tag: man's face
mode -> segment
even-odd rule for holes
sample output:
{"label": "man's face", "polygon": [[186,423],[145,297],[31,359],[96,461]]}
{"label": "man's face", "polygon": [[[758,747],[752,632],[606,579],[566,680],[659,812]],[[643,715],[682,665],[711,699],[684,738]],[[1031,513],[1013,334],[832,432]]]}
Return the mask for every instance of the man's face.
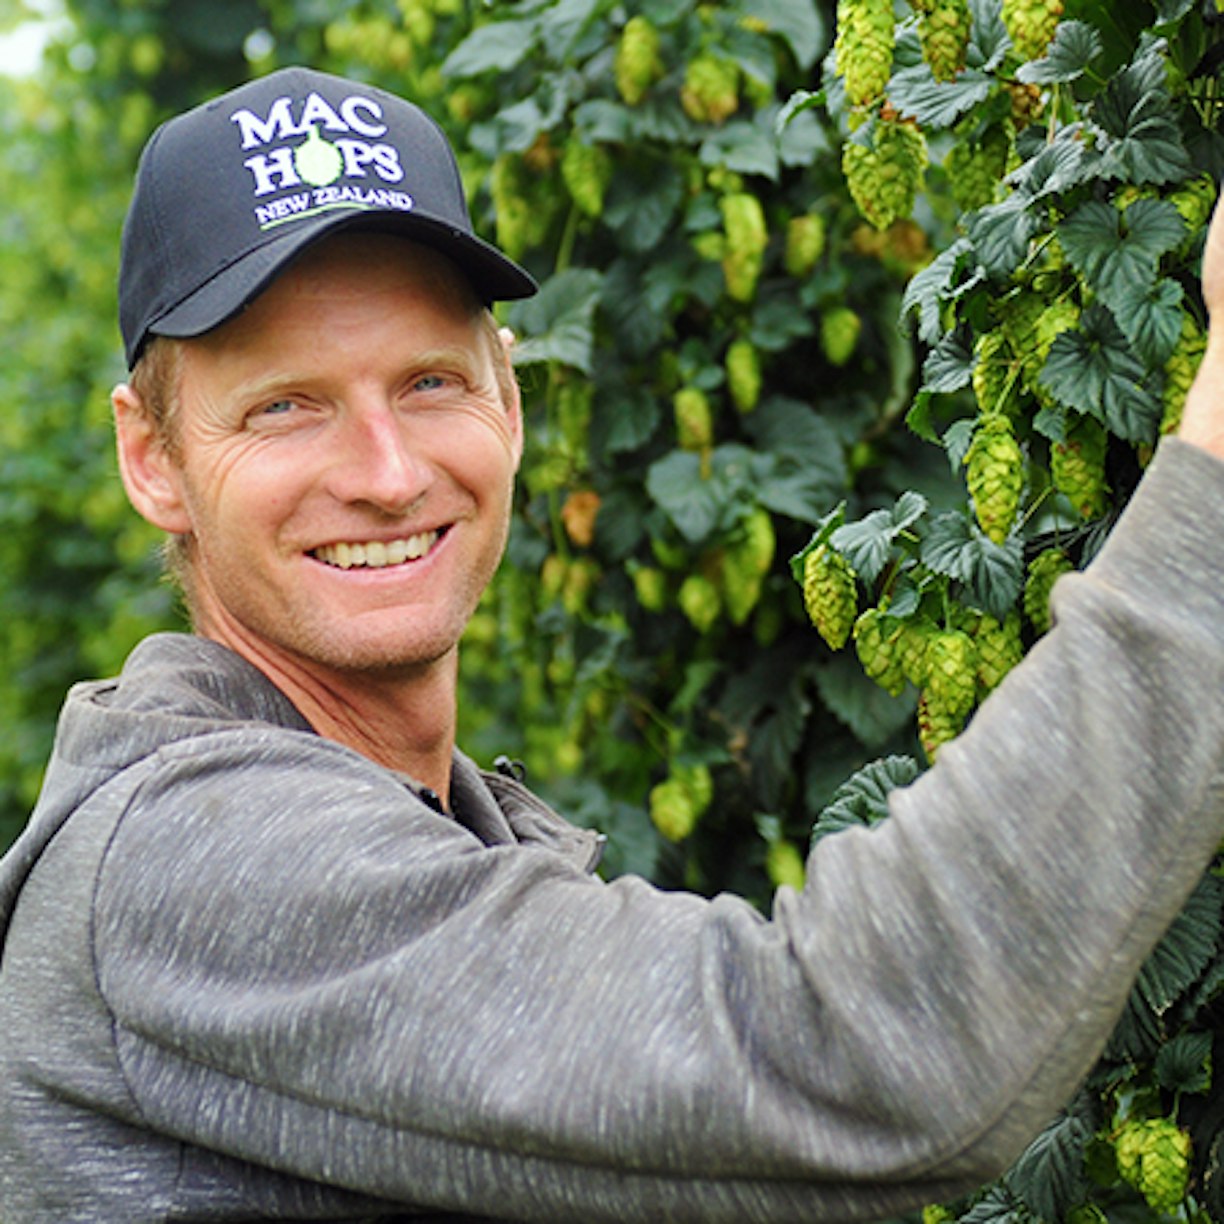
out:
{"label": "man's face", "polygon": [[332,237],[287,270],[245,312],[205,337],[184,345],[176,474],[185,526],[193,538],[191,578],[197,629],[259,662],[314,672],[406,674],[450,656],[505,547],[514,474],[522,451],[518,398],[505,402],[496,365],[506,359],[460,276],[446,260],[424,247],[390,236],[363,234]]}

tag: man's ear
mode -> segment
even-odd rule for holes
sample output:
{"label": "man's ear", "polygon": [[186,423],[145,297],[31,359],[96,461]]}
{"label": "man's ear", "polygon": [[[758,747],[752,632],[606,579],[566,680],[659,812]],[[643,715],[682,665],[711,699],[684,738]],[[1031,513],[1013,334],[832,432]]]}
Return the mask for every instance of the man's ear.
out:
{"label": "man's ear", "polygon": [[135,509],[153,525],[171,534],[187,534],[191,525],[184,498],[181,472],[138,394],[127,383],[115,387],[111,397],[115,422],[118,464],[127,495]]}
{"label": "man's ear", "polygon": [[508,399],[507,408],[515,450],[515,462],[516,470],[521,459],[524,443],[524,425],[522,413],[521,390],[513,365],[512,352],[516,339],[512,330],[502,326],[498,330],[502,351],[501,355],[506,367],[505,385]]}

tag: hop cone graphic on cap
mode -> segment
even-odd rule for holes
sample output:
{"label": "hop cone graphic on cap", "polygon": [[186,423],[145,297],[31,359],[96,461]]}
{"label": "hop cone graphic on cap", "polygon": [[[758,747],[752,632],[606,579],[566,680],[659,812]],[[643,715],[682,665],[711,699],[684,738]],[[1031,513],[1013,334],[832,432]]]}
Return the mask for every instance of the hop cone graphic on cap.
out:
{"label": "hop cone graphic on cap", "polygon": [[343,157],[334,145],[323,138],[312,124],[305,142],[296,148],[294,155],[294,165],[297,173],[302,180],[312,186],[325,186],[340,177],[343,167]]}

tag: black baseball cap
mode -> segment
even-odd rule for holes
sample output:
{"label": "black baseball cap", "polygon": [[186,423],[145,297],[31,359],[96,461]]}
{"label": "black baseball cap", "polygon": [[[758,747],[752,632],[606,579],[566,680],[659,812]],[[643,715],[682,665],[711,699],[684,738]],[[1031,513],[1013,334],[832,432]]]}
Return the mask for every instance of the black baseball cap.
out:
{"label": "black baseball cap", "polygon": [[239,312],[296,256],[322,236],[344,227],[374,228],[402,234],[443,252],[460,268],[484,303],[528,297],[538,288],[528,272],[474,234],[454,153],[438,124],[417,106],[380,89],[303,67],[289,67],[264,76],[167,121],[154,132],[142,154],[122,237],[119,282],[120,323],[129,369],[152,334],[183,338],[203,334]]}

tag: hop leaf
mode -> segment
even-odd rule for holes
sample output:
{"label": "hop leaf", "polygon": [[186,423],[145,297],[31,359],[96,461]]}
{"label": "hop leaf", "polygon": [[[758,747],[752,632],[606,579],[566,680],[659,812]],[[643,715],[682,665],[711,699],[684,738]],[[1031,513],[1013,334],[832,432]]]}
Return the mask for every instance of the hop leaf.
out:
{"label": "hop leaf", "polygon": [[826,643],[834,650],[840,649],[848,639],[857,615],[857,591],[854,571],[844,557],[824,543],[817,546],[804,558],[803,587],[805,606],[810,619]]}
{"label": "hop leaf", "polygon": [[1050,597],[1055,581],[1063,574],[1071,571],[1074,567],[1068,556],[1059,547],[1050,547],[1038,554],[1030,564],[1023,594],[1023,605],[1025,614],[1037,632],[1042,634],[1048,631],[1051,622],[1050,611]]}
{"label": "hop leaf", "polygon": [[1125,1181],[1137,1189],[1156,1212],[1169,1212],[1175,1210],[1185,1197],[1188,1183],[1191,1142],[1189,1135],[1169,1118],[1130,1120],[1121,1129],[1115,1139],[1118,1172]]}
{"label": "hop leaf", "polygon": [[836,15],[837,32],[835,47],[838,74],[843,78],[847,97],[853,105],[863,105],[871,102],[882,94],[891,76],[894,41],[895,21],[892,0],[838,0]]}
{"label": "hop leaf", "polygon": [[976,516],[983,531],[994,543],[1001,544],[1007,537],[1018,512],[1024,485],[1023,451],[1016,439],[1009,419],[1004,413],[994,412],[980,417],[964,461],[967,468],[967,481]]}

